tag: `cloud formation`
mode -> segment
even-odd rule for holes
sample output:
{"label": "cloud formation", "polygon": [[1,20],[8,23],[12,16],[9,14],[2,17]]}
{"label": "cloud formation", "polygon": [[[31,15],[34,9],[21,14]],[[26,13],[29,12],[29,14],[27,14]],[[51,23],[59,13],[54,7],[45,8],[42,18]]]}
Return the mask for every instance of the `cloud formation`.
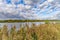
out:
{"label": "cloud formation", "polygon": [[[60,15],[60,12],[59,13],[60,7],[60,2],[59,4],[60,1],[58,0],[23,0],[23,4],[21,1],[22,0],[10,0],[11,2],[9,5],[6,0],[5,1],[1,0],[0,1],[0,16],[1,14],[0,19],[5,19],[3,18],[8,19],[33,19],[31,20],[35,19],[39,20],[37,19],[41,20],[44,19],[42,20],[47,19],[52,19],[50,20],[55,19],[59,19],[60,16],[59,17],[58,14]],[[19,3],[20,2],[22,3]]]}

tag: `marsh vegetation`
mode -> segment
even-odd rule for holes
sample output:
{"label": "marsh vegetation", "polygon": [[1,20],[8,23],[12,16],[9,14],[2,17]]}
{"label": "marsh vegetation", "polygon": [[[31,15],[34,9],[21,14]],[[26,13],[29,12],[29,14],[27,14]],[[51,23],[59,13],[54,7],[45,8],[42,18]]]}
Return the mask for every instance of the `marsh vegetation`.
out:
{"label": "marsh vegetation", "polygon": [[4,26],[0,28],[0,40],[60,40],[60,24],[58,22],[57,24],[51,23],[48,24],[48,23],[36,25],[33,23],[32,24],[30,28],[29,25],[27,23],[24,25],[20,24],[20,28],[19,26],[18,31],[15,25],[10,28],[12,29],[8,30],[8,26],[6,25],[2,25]]}

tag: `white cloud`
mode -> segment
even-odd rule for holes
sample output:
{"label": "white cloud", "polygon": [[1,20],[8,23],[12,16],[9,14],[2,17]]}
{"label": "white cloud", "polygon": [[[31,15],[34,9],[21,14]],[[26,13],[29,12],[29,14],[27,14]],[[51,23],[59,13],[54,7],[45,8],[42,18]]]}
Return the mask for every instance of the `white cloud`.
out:
{"label": "white cloud", "polygon": [[25,5],[21,4],[19,6],[18,4],[18,8],[20,11],[24,10],[24,6]]}
{"label": "white cloud", "polygon": [[38,8],[43,9],[45,9],[47,7],[49,3],[46,1],[43,3],[38,5]]}
{"label": "white cloud", "polygon": [[46,0],[49,2],[55,1],[53,0]]}
{"label": "white cloud", "polygon": [[25,4],[31,4],[33,2],[30,0],[24,0]]}
{"label": "white cloud", "polygon": [[14,4],[20,2],[22,0],[11,0],[12,4]]}
{"label": "white cloud", "polygon": [[[57,15],[56,13],[59,13],[60,13],[60,12],[56,12],[60,10],[59,7],[60,9],[60,4],[58,3],[53,2],[55,1],[51,2],[53,1],[51,0],[46,1],[41,4],[38,3],[42,0],[24,0],[24,1],[26,5],[22,4],[18,4],[17,6],[13,3],[18,2],[21,0],[16,1],[18,0],[11,0],[12,4],[5,4],[7,3],[3,4],[5,3],[1,1],[3,0],[0,0],[0,10],[1,8],[0,12],[3,12],[5,14],[10,14],[7,16],[11,15],[12,16],[13,15],[17,20],[17,18],[21,19],[19,18],[30,19],[57,19],[58,17],[59,16],[55,16],[56,15]],[[37,8],[33,8],[32,5],[33,7],[36,3]],[[53,11],[53,8],[56,10],[54,11]],[[9,19],[9,17],[5,16],[6,17]],[[55,11],[55,14],[55,15],[54,15],[54,13]],[[58,1],[59,0],[57,0],[57,1]],[[54,3],[55,3],[55,4],[54,5]],[[49,6],[49,7],[48,8],[48,6]],[[17,7],[17,8],[16,9],[16,7]],[[50,14],[50,15],[49,16],[49,14]],[[3,16],[4,16],[4,15],[3,14]],[[16,16],[17,16],[17,17],[16,18]],[[60,15],[60,14],[59,14],[59,15]]]}
{"label": "white cloud", "polygon": [[25,5],[26,10],[27,9],[31,9],[31,6],[29,5]]}
{"label": "white cloud", "polygon": [[54,0],[55,3],[60,3],[60,0]]}
{"label": "white cloud", "polygon": [[24,0],[24,3],[33,7],[35,6],[33,5],[36,5],[40,3],[40,1],[43,1],[41,0]]}

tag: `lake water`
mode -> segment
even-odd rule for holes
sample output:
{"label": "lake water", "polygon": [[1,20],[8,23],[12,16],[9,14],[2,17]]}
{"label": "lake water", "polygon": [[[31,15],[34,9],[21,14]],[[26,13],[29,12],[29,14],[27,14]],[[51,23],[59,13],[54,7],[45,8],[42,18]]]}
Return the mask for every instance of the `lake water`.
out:
{"label": "lake water", "polygon": [[5,25],[9,26],[7,27],[10,28],[15,25],[17,28],[20,27],[20,24],[25,25],[27,23],[29,26],[33,23],[37,25],[40,24],[44,24],[44,22],[22,22],[18,23],[0,23],[0,27],[3,27]]}
{"label": "lake water", "polygon": [[[22,24],[24,27],[26,23],[30,26],[28,27],[31,27],[31,24],[34,23],[36,25],[41,24],[45,24],[45,22],[21,22],[19,23],[0,23],[0,28],[4,26],[4,25],[8,26],[8,30],[9,29],[15,25],[17,29],[19,28],[21,24]],[[57,23],[55,22],[50,22],[53,23]],[[60,25],[60,22],[56,22],[59,23]]]}

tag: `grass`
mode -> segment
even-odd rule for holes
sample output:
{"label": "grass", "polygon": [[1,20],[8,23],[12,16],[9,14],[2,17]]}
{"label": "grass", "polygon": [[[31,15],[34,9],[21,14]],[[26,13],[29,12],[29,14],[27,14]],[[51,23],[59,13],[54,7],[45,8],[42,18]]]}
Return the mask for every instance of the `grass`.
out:
{"label": "grass", "polygon": [[0,40],[60,40],[60,24],[59,23],[55,24],[51,23],[47,24],[49,23],[44,24],[41,24],[36,26],[35,24],[32,24],[30,28],[28,24],[25,24],[25,26],[23,28],[21,24],[20,27],[18,30],[16,30],[16,26],[13,26],[9,31],[8,29],[6,25],[5,25],[1,28],[0,29]]}

